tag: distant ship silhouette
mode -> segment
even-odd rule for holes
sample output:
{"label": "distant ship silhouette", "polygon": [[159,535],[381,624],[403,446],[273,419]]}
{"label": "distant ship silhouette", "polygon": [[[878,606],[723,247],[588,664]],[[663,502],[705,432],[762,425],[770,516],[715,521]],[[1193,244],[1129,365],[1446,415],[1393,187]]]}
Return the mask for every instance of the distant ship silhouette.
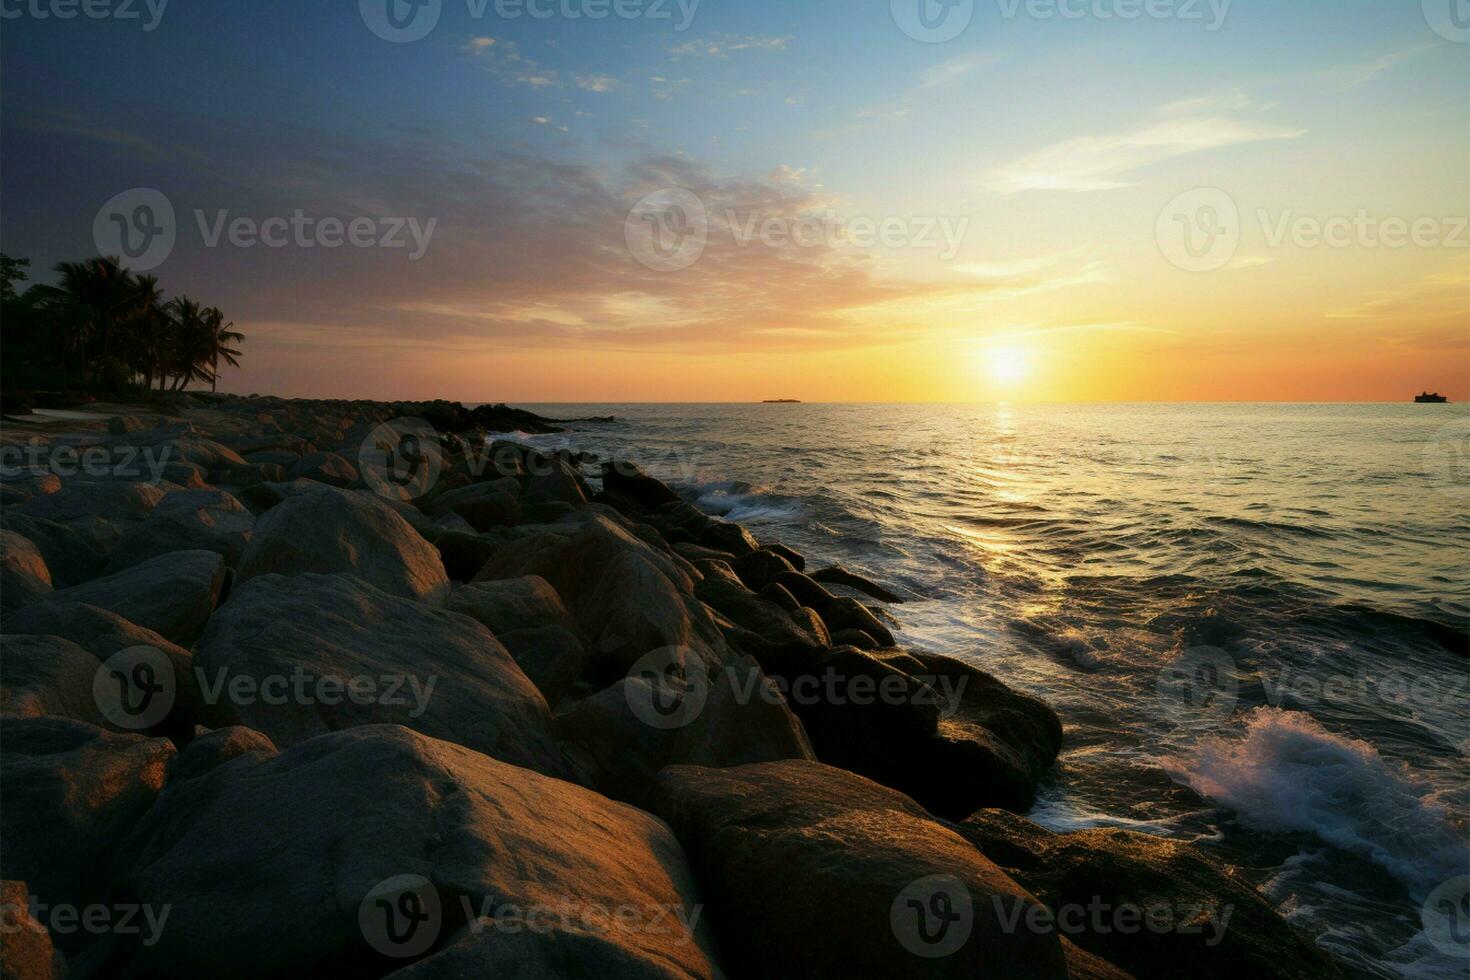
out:
{"label": "distant ship silhouette", "polygon": [[1431,403],[1440,404],[1448,402],[1448,398],[1437,393],[1432,394],[1425,392],[1415,398],[1415,403],[1422,404],[1426,404]]}
{"label": "distant ship silhouette", "polygon": [[763,404],[801,404],[800,400],[794,399],[771,399],[762,401]]}

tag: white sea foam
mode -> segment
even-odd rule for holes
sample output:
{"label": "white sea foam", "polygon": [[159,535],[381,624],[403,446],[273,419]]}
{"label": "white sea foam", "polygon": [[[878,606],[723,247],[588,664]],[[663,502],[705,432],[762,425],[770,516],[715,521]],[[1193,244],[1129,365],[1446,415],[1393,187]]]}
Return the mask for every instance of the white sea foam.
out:
{"label": "white sea foam", "polygon": [[1243,736],[1206,739],[1188,758],[1168,757],[1160,761],[1168,773],[1219,805],[1234,810],[1241,821],[1262,831],[1309,831],[1331,845],[1368,857],[1404,883],[1418,897],[1463,872],[1470,859],[1429,787],[1413,780],[1401,767],[1383,757],[1367,742],[1335,735],[1306,713],[1263,707],[1245,715]]}

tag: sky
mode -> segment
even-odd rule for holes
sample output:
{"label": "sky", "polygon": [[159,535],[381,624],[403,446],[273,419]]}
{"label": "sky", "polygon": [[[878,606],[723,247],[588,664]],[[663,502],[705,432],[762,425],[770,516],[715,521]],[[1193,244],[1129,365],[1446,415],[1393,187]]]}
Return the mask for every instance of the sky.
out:
{"label": "sky", "polygon": [[222,375],[222,390],[302,396],[571,402],[686,401],[1401,401],[1425,388],[1470,400],[1470,32],[1463,0],[385,0],[0,0],[0,246],[45,279],[56,262],[112,250],[174,292],[220,306],[247,337],[241,369]]}

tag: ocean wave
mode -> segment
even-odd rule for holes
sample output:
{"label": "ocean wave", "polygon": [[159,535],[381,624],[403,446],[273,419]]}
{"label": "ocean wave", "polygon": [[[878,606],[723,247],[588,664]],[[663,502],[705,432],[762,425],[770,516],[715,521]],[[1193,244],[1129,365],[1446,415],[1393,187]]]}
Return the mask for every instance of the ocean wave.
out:
{"label": "ocean wave", "polygon": [[1208,738],[1187,759],[1172,755],[1159,760],[1166,773],[1220,806],[1234,811],[1241,823],[1266,832],[1309,832],[1330,845],[1367,857],[1398,879],[1418,898],[1465,870],[1470,857],[1429,786],[1417,782],[1404,768],[1382,757],[1369,743],[1332,734],[1308,714],[1261,706],[1246,714],[1244,736]]}
{"label": "ocean wave", "polygon": [[752,521],[788,521],[800,518],[805,510],[799,501],[770,493],[767,488],[736,480],[722,480],[689,484],[681,488],[685,496],[700,510],[737,523]]}

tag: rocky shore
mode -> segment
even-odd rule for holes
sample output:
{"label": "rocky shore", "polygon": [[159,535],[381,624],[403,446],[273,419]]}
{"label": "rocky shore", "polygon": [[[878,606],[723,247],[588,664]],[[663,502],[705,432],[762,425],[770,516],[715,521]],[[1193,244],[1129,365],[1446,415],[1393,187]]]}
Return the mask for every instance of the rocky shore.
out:
{"label": "rocky shore", "polygon": [[897,977],[1338,977],[1337,967],[1232,869],[1189,844],[1113,829],[1054,835],[1023,818],[1066,737],[1052,708],[947,651],[901,650],[893,637],[904,595],[704,513],[632,461],[546,454],[502,434],[558,431],[557,422],[500,406],[188,396],[167,405],[5,422],[0,428],[0,878],[4,879],[3,977]]}

